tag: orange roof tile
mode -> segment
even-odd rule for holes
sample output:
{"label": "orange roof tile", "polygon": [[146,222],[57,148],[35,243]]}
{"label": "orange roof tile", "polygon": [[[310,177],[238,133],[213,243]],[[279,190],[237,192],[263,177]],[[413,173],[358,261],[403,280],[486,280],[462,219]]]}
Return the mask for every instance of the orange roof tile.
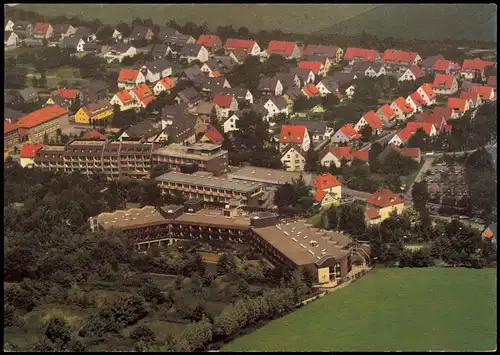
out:
{"label": "orange roof tile", "polygon": [[312,97],[318,94],[319,94],[319,89],[312,83],[310,83],[303,88],[303,92],[305,93],[307,97]]}
{"label": "orange roof tile", "polygon": [[401,148],[396,145],[392,144],[391,143],[391,148],[402,155],[412,158],[420,158],[421,156],[421,152],[420,148],[404,148],[406,147]]}
{"label": "orange roof tile", "polygon": [[23,145],[20,153],[20,157],[23,158],[34,158],[36,155],[36,151],[42,148],[43,148],[44,145],[42,144],[29,144],[29,143]]}
{"label": "orange roof tile", "polygon": [[437,59],[435,63],[434,64],[434,69],[438,71],[446,71],[451,66],[452,62],[446,59]]}
{"label": "orange roof tile", "polygon": [[318,74],[321,68],[321,64],[320,62],[306,61],[301,61],[299,64],[299,68],[301,68],[310,69],[315,75]]}
{"label": "orange roof tile", "polygon": [[146,84],[142,83],[133,88],[132,91],[135,94],[139,101],[143,101],[146,98],[153,95],[153,93],[149,87]]}
{"label": "orange roof tile", "polygon": [[377,209],[373,208],[367,208],[366,211],[366,213],[369,219],[376,219],[381,217]]}
{"label": "orange roof tile", "polygon": [[397,64],[401,63],[405,63],[412,64],[415,59],[418,53],[404,51],[400,50],[388,49],[382,54],[381,59],[382,63],[390,61],[391,62],[393,62]]}
{"label": "orange roof tile", "polygon": [[424,106],[425,106],[426,103],[425,102],[421,95],[416,91],[409,95],[410,97],[417,107]]}
{"label": "orange roof tile", "polygon": [[406,128],[410,130],[413,134],[414,133],[419,129],[423,129],[426,133],[428,135],[430,135],[431,131],[432,131],[433,125],[432,123],[424,122],[408,122]]}
{"label": "orange roof tile", "polygon": [[480,97],[478,92],[474,92],[470,91],[471,92],[466,91],[462,91],[460,97],[461,99],[470,100],[475,104]]}
{"label": "orange roof tile", "polygon": [[212,76],[215,77],[219,77],[223,75],[218,71],[214,71],[213,73],[212,71]]}
{"label": "orange roof tile", "polygon": [[323,200],[327,193],[326,191],[319,189],[318,188],[315,192],[315,200],[319,202],[321,202]]}
{"label": "orange roof tile", "polygon": [[106,136],[102,134],[97,130],[93,130],[85,132],[82,136],[82,138],[89,139],[106,140]]}
{"label": "orange roof tile", "polygon": [[377,129],[382,129],[383,123],[379,117],[378,117],[374,111],[370,111],[364,115],[363,118],[365,119],[372,129],[376,130]]}
{"label": "orange roof tile", "polygon": [[413,109],[406,101],[403,97],[398,97],[394,102],[400,109],[402,112],[409,113],[413,111]]}
{"label": "orange roof tile", "polygon": [[118,79],[118,82],[135,82],[140,72],[139,70],[127,69],[121,69],[120,72]]}
{"label": "orange roof tile", "polygon": [[359,139],[361,136],[353,127],[351,124],[347,124],[340,128],[340,129],[343,134],[350,140]]}
{"label": "orange roof tile", "polygon": [[413,132],[407,127],[404,128],[396,134],[403,143],[407,142],[410,137],[411,137],[414,132]]}
{"label": "orange roof tile", "polygon": [[352,159],[351,152],[351,148],[350,146],[347,146],[343,147],[332,147],[330,150],[331,153],[340,160],[344,159],[348,161],[349,161]]}
{"label": "orange roof tile", "polygon": [[296,43],[294,42],[274,41],[270,41],[270,42],[267,49],[267,53],[270,54],[283,54],[289,56],[291,56],[296,45]]}
{"label": "orange roof tile", "polygon": [[357,151],[352,151],[351,155],[353,160],[356,159],[366,162],[369,160],[369,150],[362,150],[364,151],[359,150]]}
{"label": "orange roof tile", "polygon": [[156,97],[154,96],[149,96],[140,101],[145,106],[143,107],[147,107],[151,102],[156,100]]}
{"label": "orange roof tile", "polygon": [[466,111],[466,103],[467,103],[465,99],[457,98],[450,98],[452,97],[448,98],[448,108],[451,108],[455,110],[458,110],[463,113]]}
{"label": "orange roof tile", "polygon": [[39,34],[45,34],[49,28],[50,24],[48,23],[38,23],[35,25],[34,32],[34,33]]}
{"label": "orange roof tile", "polygon": [[49,105],[51,106],[46,106],[23,117],[17,122],[18,127],[23,128],[31,128],[38,125],[59,117],[67,113],[67,110],[58,105]]}
{"label": "orange roof tile", "polygon": [[437,96],[433,89],[432,84],[426,83],[422,85],[420,87],[429,98],[431,99]]}
{"label": "orange roof tile", "polygon": [[433,113],[443,117],[447,121],[450,119],[453,114],[453,110],[451,108],[445,107],[435,107],[433,111]]}
{"label": "orange roof tile", "polygon": [[367,202],[368,204],[373,205],[380,207],[387,207],[397,205],[403,203],[403,201],[400,196],[387,189],[380,189],[374,193],[370,196]]}
{"label": "orange roof tile", "polygon": [[436,74],[435,78],[434,79],[433,86],[434,88],[438,88],[451,89],[454,80],[454,76],[450,75],[442,74]]}
{"label": "orange roof tile", "polygon": [[389,121],[394,120],[392,119],[396,118],[396,115],[392,108],[391,108],[389,104],[384,104],[384,105],[379,108],[379,109],[384,115],[387,119]]}
{"label": "orange roof tile", "polygon": [[167,77],[166,77],[162,79],[161,78],[160,82],[163,87],[167,89],[171,89],[175,87],[176,85],[172,80],[171,78]]}
{"label": "orange roof tile", "polygon": [[222,142],[224,139],[224,138],[220,132],[216,129],[213,127],[211,127],[205,132],[204,137],[206,137],[211,143],[216,144],[218,144]]}
{"label": "orange roof tile", "polygon": [[359,48],[355,48],[349,47],[346,51],[344,55],[344,59],[347,60],[356,59],[360,59],[363,61],[375,61],[378,52],[377,50],[363,49]]}
{"label": "orange roof tile", "polygon": [[229,94],[216,94],[213,99],[213,103],[222,108],[230,108],[231,104],[233,100],[233,95]]}
{"label": "orange roof tile", "polygon": [[447,124],[443,126],[442,131],[447,133],[451,133],[452,131],[453,126],[448,124]]}
{"label": "orange roof tile", "polygon": [[231,38],[227,39],[225,45],[224,44],[224,49],[229,50],[235,49],[239,49],[245,51],[246,53],[251,52],[255,44],[255,41],[251,40],[229,39]]}
{"label": "orange roof tile", "polygon": [[283,125],[282,128],[280,136],[280,143],[302,143],[307,130],[305,126],[295,125]]}
{"label": "orange roof tile", "polygon": [[65,99],[73,99],[79,92],[78,90],[72,89],[59,88],[59,89],[54,92],[54,94],[62,97]]}
{"label": "orange roof tile", "polygon": [[463,64],[462,65],[461,71],[479,70],[480,71],[484,70],[487,66],[494,65],[495,65],[495,62],[489,61],[483,61],[483,60],[479,58],[475,58],[471,60],[464,60]]}
{"label": "orange roof tile", "polygon": [[211,48],[216,44],[218,37],[215,35],[208,35],[202,34],[199,38],[197,42],[197,44],[205,46],[207,48]]}
{"label": "orange roof tile", "polygon": [[118,92],[115,94],[122,103],[122,104],[126,104],[130,103],[134,99],[130,93],[126,90],[125,90]]}
{"label": "orange roof tile", "polygon": [[493,95],[494,91],[492,87],[486,86],[477,85],[473,85],[471,88],[471,91],[476,92],[479,94],[482,100],[490,100],[490,99]]}
{"label": "orange roof tile", "polygon": [[332,175],[328,173],[327,173],[319,176],[318,176],[311,181],[310,185],[317,189],[318,189],[322,190],[327,189],[341,185],[340,181],[335,177]]}
{"label": "orange roof tile", "polygon": [[15,124],[10,123],[6,121],[4,121],[4,136],[6,133],[10,133],[10,132],[18,129],[18,126]]}

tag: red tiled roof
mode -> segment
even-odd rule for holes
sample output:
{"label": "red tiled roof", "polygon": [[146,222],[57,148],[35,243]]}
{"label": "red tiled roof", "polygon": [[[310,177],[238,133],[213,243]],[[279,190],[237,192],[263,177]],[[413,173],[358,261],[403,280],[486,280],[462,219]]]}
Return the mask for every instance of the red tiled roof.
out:
{"label": "red tiled roof", "polygon": [[479,58],[474,58],[476,59],[468,60],[464,60],[461,70],[463,73],[464,71],[477,70],[481,71],[484,70],[487,66],[494,65],[495,65],[495,62],[489,61],[483,61],[483,60]]}
{"label": "red tiled roof", "polygon": [[292,143],[290,142],[298,143],[302,143],[306,132],[307,130],[305,126],[295,125],[283,125],[282,128],[280,136],[280,143]]}
{"label": "red tiled roof", "polygon": [[216,94],[213,99],[213,103],[217,105],[222,108],[230,108],[230,106],[233,100],[233,95],[227,94]]}
{"label": "red tiled roof", "polygon": [[376,219],[381,217],[377,209],[373,208],[367,208],[366,211],[366,213],[369,219]]}
{"label": "red tiled roof", "polygon": [[410,132],[415,133],[418,129],[422,129],[427,133],[425,134],[430,135],[433,127],[433,125],[432,123],[424,122],[408,122],[406,128],[410,130]]}
{"label": "red tiled roof", "polygon": [[434,77],[433,87],[436,88],[440,88],[451,89],[453,84],[454,76],[445,74],[436,74],[435,79]]}
{"label": "red tiled roof", "polygon": [[140,72],[139,70],[127,69],[121,69],[120,72],[118,79],[118,82],[135,82]]}
{"label": "red tiled roof", "polygon": [[318,176],[311,181],[310,185],[317,189],[323,190],[338,186],[341,184],[339,180],[332,175],[328,173],[327,173],[319,176]]}
{"label": "red tiled roof", "polygon": [[135,94],[139,101],[143,101],[144,99],[153,95],[153,93],[149,87],[144,83],[143,83],[136,86],[132,89],[132,92]]}
{"label": "red tiled roof", "polygon": [[350,146],[346,146],[344,147],[332,147],[330,150],[331,153],[340,160],[345,159],[349,162],[352,158],[351,153],[351,148]]}
{"label": "red tiled roof", "polygon": [[217,40],[218,37],[215,35],[206,35],[202,34],[199,38],[197,42],[197,44],[205,46],[207,48],[211,48],[216,44]]}
{"label": "red tiled roof", "polygon": [[451,108],[443,107],[435,107],[433,111],[433,113],[443,117],[446,121],[450,120],[452,115],[453,115],[453,111]]}
{"label": "red tiled roof", "polygon": [[411,137],[414,132],[413,132],[407,127],[404,128],[396,134],[403,143],[407,142],[410,137]]}
{"label": "red tiled roof", "polygon": [[420,87],[429,98],[430,99],[431,99],[437,96],[433,89],[432,84],[428,83],[424,83],[426,84],[421,85],[421,87]]}
{"label": "red tiled roof", "polygon": [[391,143],[391,148],[402,155],[412,158],[420,158],[421,154],[421,152],[420,148],[404,148],[406,147],[401,148],[396,145],[392,144]]}
{"label": "red tiled roof", "polygon": [[18,129],[17,125],[15,124],[10,123],[6,121],[4,121],[4,136],[5,134]]}
{"label": "red tiled roof", "polygon": [[384,105],[379,108],[379,109],[384,115],[387,119],[389,121],[390,121],[396,117],[396,115],[395,113],[390,106],[391,105],[385,104]]}
{"label": "red tiled roof", "polygon": [[223,75],[218,71],[213,71],[212,74],[213,77],[219,77]]}
{"label": "red tiled roof", "polygon": [[490,76],[489,78],[488,76],[487,86],[489,86],[496,87],[497,85],[497,76]]}
{"label": "red tiled roof", "polygon": [[296,45],[296,43],[294,42],[274,41],[270,41],[270,42],[267,49],[267,53],[270,54],[283,54],[289,56],[291,56]]}
{"label": "red tiled roof", "polygon": [[318,94],[319,94],[319,89],[312,83],[310,83],[303,88],[303,92],[305,93],[307,97],[312,97]]}
{"label": "red tiled roof", "polygon": [[141,102],[144,106],[145,107],[146,107],[152,102],[156,100],[156,97],[154,96],[149,96],[141,100]]}
{"label": "red tiled roof", "polygon": [[160,82],[163,87],[167,89],[171,89],[175,87],[176,85],[172,80],[171,78],[167,77],[166,77],[162,79],[161,78]]}
{"label": "red tiled roof", "polygon": [[444,124],[443,121],[446,122],[443,117],[437,114],[433,113],[421,113],[418,119],[418,122],[422,122],[431,123],[439,130],[440,130],[442,125]]}
{"label": "red tiled roof", "polygon": [[444,124],[442,131],[447,133],[451,133],[452,129],[452,125],[446,124],[445,126]]}
{"label": "red tiled roof", "polygon": [[55,105],[46,106],[23,117],[17,122],[18,127],[23,128],[31,128],[38,125],[53,119],[61,116],[67,113],[68,111],[57,104]]}
{"label": "red tiled roof", "polygon": [[351,154],[353,160],[356,159],[366,162],[368,162],[369,158],[369,150],[359,150],[357,151],[352,151]]}
{"label": "red tiled roof", "polygon": [[220,132],[216,129],[213,127],[211,127],[205,132],[204,137],[206,137],[211,143],[216,144],[218,144],[222,142],[224,139]]}
{"label": "red tiled roof", "polygon": [[373,205],[380,207],[385,207],[397,205],[403,203],[401,197],[387,189],[380,189],[370,196],[367,202],[368,204]]}
{"label": "red tiled roof", "polygon": [[95,130],[88,131],[83,134],[82,138],[89,139],[106,140],[106,136],[102,134],[97,130],[93,129]]}
{"label": "red tiled roof", "polygon": [[458,110],[463,113],[466,111],[466,103],[467,103],[465,99],[457,98],[450,98],[452,97],[448,98],[448,107],[454,109],[454,110]]}
{"label": "red tiled roof", "polygon": [[29,144],[29,143],[23,145],[20,153],[20,157],[23,158],[34,158],[36,155],[36,151],[40,149],[45,145],[41,144]]}
{"label": "red tiled roof", "polygon": [[227,39],[227,40],[224,46],[224,49],[229,49],[227,50],[234,49],[238,49],[243,50],[246,52],[251,52],[255,44],[255,41],[251,40],[230,39]]}
{"label": "red tiled roof", "polygon": [[477,92],[480,96],[482,100],[490,100],[490,99],[493,95],[493,88],[488,86],[474,85],[471,87],[471,91],[473,92]]}
{"label": "red tiled roof", "polygon": [[132,95],[126,90],[122,90],[124,91],[117,92],[116,95],[120,101],[124,104],[127,104],[134,100],[133,99]]}
{"label": "red tiled roof", "polygon": [[424,76],[424,73],[422,69],[418,66],[415,65],[410,67],[410,71],[412,72],[415,77],[415,78],[419,78]]}
{"label": "red tiled roof", "polygon": [[326,195],[327,193],[326,191],[319,189],[318,188],[315,192],[315,200],[319,202],[321,202]]}
{"label": "red tiled roof", "polygon": [[358,139],[361,137],[359,133],[356,132],[356,131],[351,124],[347,124],[340,128],[340,129],[343,134],[350,140]]}
{"label": "red tiled roof", "polygon": [[59,89],[54,92],[54,94],[62,97],[65,99],[73,99],[79,92],[78,90],[72,89],[59,88]]}
{"label": "red tiled roof", "polygon": [[409,95],[410,97],[417,107],[424,106],[425,106],[426,103],[425,102],[421,95],[416,91]]}
{"label": "red tiled roof", "polygon": [[402,112],[409,113],[413,111],[413,109],[406,101],[403,97],[398,97],[394,102],[400,109]]}
{"label": "red tiled roof", "polygon": [[48,23],[38,23],[35,25],[34,32],[36,34],[45,34],[49,28],[50,24]]}
{"label": "red tiled roof", "polygon": [[462,91],[460,97],[462,99],[466,100],[470,100],[475,104],[480,96],[478,92],[466,91]]}
{"label": "red tiled roof", "polygon": [[433,66],[435,70],[440,71],[447,71],[451,64],[452,64],[451,61],[444,59],[437,59]]}
{"label": "red tiled roof", "polygon": [[318,74],[321,68],[321,64],[320,62],[306,61],[301,61],[299,64],[299,68],[301,68],[310,69],[314,74]]}
{"label": "red tiled roof", "polygon": [[389,61],[397,64],[402,63],[407,63],[412,64],[415,59],[417,55],[417,53],[391,49],[388,49],[382,54],[381,59],[382,63]]}
{"label": "red tiled roof", "polygon": [[377,50],[363,49],[359,48],[355,48],[349,47],[346,51],[344,55],[344,59],[349,60],[353,59],[358,58],[364,61],[375,61],[378,52]]}
{"label": "red tiled roof", "polygon": [[372,129],[382,129],[383,123],[379,117],[378,117],[374,111],[370,111],[364,115],[363,118],[365,119]]}

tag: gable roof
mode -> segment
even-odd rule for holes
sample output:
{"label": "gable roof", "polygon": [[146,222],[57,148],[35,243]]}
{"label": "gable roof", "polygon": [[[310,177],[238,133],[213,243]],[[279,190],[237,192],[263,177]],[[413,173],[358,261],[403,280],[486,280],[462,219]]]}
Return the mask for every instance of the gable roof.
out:
{"label": "gable roof", "polygon": [[139,101],[141,101],[145,99],[145,98],[153,95],[153,93],[149,87],[144,83],[143,83],[136,86],[132,89],[132,92],[135,94]]}
{"label": "gable roof", "polygon": [[171,63],[165,59],[161,58],[150,62],[148,62],[143,66],[152,73],[160,73],[165,70],[172,67]]}
{"label": "gable roof", "polygon": [[35,99],[38,97],[38,94],[36,90],[32,87],[27,87],[27,88],[20,90],[19,93],[23,100],[27,102]]}
{"label": "gable roof", "polygon": [[343,126],[338,130],[340,131],[350,140],[359,139],[361,136],[353,127],[351,124],[347,124]]}
{"label": "gable roof", "polygon": [[130,36],[131,39],[140,39],[145,38],[146,35],[150,29],[144,26],[134,26],[132,29]]}
{"label": "gable roof", "polygon": [[140,71],[139,70],[129,69],[121,69],[119,74],[118,81],[121,82],[135,82],[140,73]]}
{"label": "gable roof", "polygon": [[367,61],[365,62],[355,62],[352,67],[351,70],[351,74],[360,73],[366,74],[364,73],[370,68],[377,73],[382,69],[382,64],[380,63]]}
{"label": "gable roof", "polygon": [[217,35],[209,35],[201,34],[196,44],[203,45],[207,48],[211,48],[218,43],[220,44],[222,43],[220,39]]}
{"label": "gable roof", "polygon": [[203,72],[200,69],[197,65],[194,65],[190,67],[185,69],[184,69],[183,73],[187,78],[195,83],[197,83],[201,82],[201,81],[204,76]]}
{"label": "gable roof", "polygon": [[126,133],[129,138],[142,138],[144,137],[148,138],[153,136],[161,132],[161,125],[155,124],[148,120],[144,120],[146,121],[141,121],[125,130],[124,133]]}
{"label": "gable roof", "polygon": [[410,132],[414,133],[419,129],[420,129],[424,130],[427,135],[430,135],[431,132],[433,127],[434,127],[432,123],[426,122],[408,122],[406,126],[406,130],[407,128]]}
{"label": "gable roof", "polygon": [[312,97],[319,94],[319,90],[314,83],[310,83],[303,88],[303,91],[307,97]]}
{"label": "gable roof", "polygon": [[429,68],[434,68],[434,66],[437,60],[440,59],[444,59],[444,57],[442,55],[438,54],[439,55],[429,57],[425,59],[420,63],[422,68],[431,69]]}
{"label": "gable roof", "polygon": [[433,113],[422,113],[417,117],[417,122],[424,122],[433,124],[436,129],[441,130],[443,125],[447,122],[446,121],[443,116]]}
{"label": "gable roof", "polygon": [[57,24],[53,26],[53,31],[54,33],[61,34],[66,33],[69,29],[71,25],[69,24]]}
{"label": "gable roof", "polygon": [[134,48],[131,43],[124,44],[126,43],[118,43],[113,46],[112,46],[110,50],[119,53],[123,53],[127,52],[130,48]]}
{"label": "gable roof", "polygon": [[56,118],[65,114],[67,114],[67,110],[58,105],[49,105],[30,113],[27,115],[22,117],[17,123],[19,128],[31,128],[38,125],[50,120]]}
{"label": "gable roof", "polygon": [[371,220],[380,218],[381,217],[377,209],[373,208],[367,208],[366,211],[367,218]]}
{"label": "gable roof", "polygon": [[296,42],[275,41],[274,40],[269,43],[267,50],[267,54],[283,54],[289,56],[291,56],[296,46]]}
{"label": "gable roof", "polygon": [[18,126],[15,124],[5,121],[4,122],[4,136],[6,133],[10,133],[10,132],[18,129]]}
{"label": "gable roof", "polygon": [[321,68],[322,63],[321,62],[305,61],[301,61],[299,64],[299,68],[304,68],[312,70],[314,74],[318,74]]}
{"label": "gable roof", "polygon": [[302,53],[303,56],[312,56],[317,55],[322,56],[326,56],[329,58],[335,58],[339,47],[335,46],[309,44],[303,48]]}
{"label": "gable roof", "polygon": [[420,87],[429,98],[430,99],[431,99],[437,96],[433,89],[432,85],[428,83],[425,83],[420,86]]}
{"label": "gable roof", "polygon": [[189,102],[198,101],[200,98],[198,91],[196,90],[192,87],[189,87],[185,89],[178,93],[178,97],[183,101],[185,102]]}
{"label": "gable roof", "polygon": [[448,98],[448,107],[461,112],[464,113],[466,109],[466,105],[467,101],[465,99],[459,98],[450,98],[452,97]]}
{"label": "gable roof", "polygon": [[226,79],[223,77],[212,77],[204,76],[201,81],[200,88],[203,90],[209,91],[213,91],[219,88],[224,89],[224,84],[226,83]]}
{"label": "gable roof", "polygon": [[171,89],[175,87],[176,85],[171,78],[167,77],[166,77],[162,79],[158,82],[166,89]]}
{"label": "gable roof", "polygon": [[497,86],[497,77],[496,75],[494,76],[489,76],[487,82],[487,84],[485,85],[495,87]]}
{"label": "gable roof", "polygon": [[328,173],[317,176],[316,178],[312,179],[310,185],[317,189],[323,190],[341,185],[340,181],[335,177],[332,175]]}
{"label": "gable roof", "polygon": [[424,100],[420,94],[419,95],[418,91],[412,92],[409,96],[413,102],[417,107],[425,106],[426,104]]}
{"label": "gable roof", "polygon": [[437,59],[434,64],[433,66],[435,70],[440,71],[446,71],[451,67],[453,67],[453,63],[449,60],[445,59]]}
{"label": "gable roof", "polygon": [[477,70],[480,71],[484,70],[486,67],[491,65],[495,65],[497,63],[490,61],[485,61],[477,57],[471,60],[467,59],[463,62],[461,69],[462,72],[467,71]]}
{"label": "gable roof", "polygon": [[115,94],[120,101],[123,103],[121,104],[127,104],[133,101],[134,99],[130,93],[126,90],[121,90],[123,91],[120,91]]}
{"label": "gable roof", "polygon": [[470,100],[475,104],[480,97],[480,96],[478,92],[466,91],[462,91],[460,95],[460,97],[461,99]]}
{"label": "gable roof", "polygon": [[384,188],[377,191],[370,196],[367,201],[368,204],[377,206],[382,208],[397,205],[403,203],[403,201],[400,196],[387,189]]}
{"label": "gable roof", "polygon": [[373,110],[368,112],[361,118],[364,118],[367,122],[370,127],[375,130],[378,129],[382,129],[383,123],[380,118],[376,115],[376,114]]}
{"label": "gable roof", "polygon": [[215,104],[211,102],[203,101],[199,103],[196,110],[197,114],[202,115],[208,115],[212,114],[215,107]]}
{"label": "gable roof", "polygon": [[81,37],[79,38],[87,37],[92,36],[90,35],[94,34],[92,30],[90,28],[81,26],[76,29],[75,34],[76,37]]}
{"label": "gable roof", "polygon": [[20,153],[20,157],[23,158],[33,158],[36,156],[36,152],[40,149],[44,147],[44,145],[42,144],[30,144],[28,143],[23,145]]}
{"label": "gable roof", "polygon": [[395,63],[396,64],[402,64],[406,63],[409,65],[411,65],[415,59],[417,55],[417,53],[413,52],[401,51],[403,50],[386,49],[386,51],[382,54],[381,59],[382,63],[391,62]]}
{"label": "gable roof", "polygon": [[305,126],[289,125],[283,125],[281,130],[280,137],[280,143],[302,143],[307,130]]}
{"label": "gable roof", "polygon": [[414,78],[419,78],[424,76],[424,73],[422,69],[418,66],[416,65],[414,65],[409,68],[409,69],[413,74],[416,77]]}
{"label": "gable roof", "polygon": [[34,30],[34,33],[39,34],[45,34],[49,28],[50,24],[48,23],[36,23]]}
{"label": "gable roof", "polygon": [[213,103],[222,108],[226,108],[226,109],[230,108],[232,102],[234,98],[233,95],[227,94],[216,94],[213,99]]}
{"label": "gable roof", "polygon": [[412,158],[420,158],[421,156],[421,152],[420,148],[407,148],[405,147],[401,148],[396,145],[392,144],[391,143],[390,148],[393,150],[399,153],[404,156],[406,156]]}
{"label": "gable roof", "polygon": [[107,110],[111,107],[110,101],[106,99],[102,99],[96,102],[92,102],[81,108],[89,117],[90,118],[94,118],[95,116],[100,114]]}
{"label": "gable roof", "polygon": [[433,108],[433,113],[438,115],[442,117],[447,121],[450,120],[452,115],[453,115],[453,111],[451,108],[445,107],[438,107],[440,106]]}
{"label": "gable roof", "polygon": [[398,97],[393,103],[397,105],[400,109],[402,112],[409,113],[413,111],[413,109],[406,101],[403,97]]}
{"label": "gable roof", "polygon": [[287,95],[289,99],[295,102],[296,101],[300,98],[301,94],[301,90],[297,87],[291,87],[293,88],[289,88],[285,91],[284,95]]}
{"label": "gable roof", "polygon": [[382,113],[386,118],[389,121],[394,120],[392,119],[396,118],[396,115],[392,108],[391,108],[389,104],[384,104],[384,105],[380,107],[378,111],[382,112]]}
{"label": "gable roof", "polygon": [[377,55],[379,54],[377,50],[363,49],[360,48],[348,47],[344,55],[344,59],[346,60],[350,60],[357,59],[365,61],[375,61]]}
{"label": "gable roof", "polygon": [[309,120],[302,121],[296,120],[298,121],[294,120],[290,123],[294,125],[305,126],[307,130],[310,134],[323,134],[326,132],[327,126],[327,122],[325,121]]}
{"label": "gable roof", "polygon": [[355,75],[354,73],[348,73],[336,71],[336,73],[335,71],[331,77],[331,80],[338,83],[340,85],[348,84],[352,82],[355,78],[354,79]]}
{"label": "gable roof", "polygon": [[76,49],[81,40],[82,42],[83,40],[83,39],[74,35],[72,36],[66,37],[61,41],[60,46],[60,47],[65,48],[69,48]]}
{"label": "gable roof", "polygon": [[259,82],[258,89],[260,91],[273,91],[275,90],[279,80],[276,78],[262,77]]}
{"label": "gable roof", "polygon": [[234,39],[228,38],[224,46],[224,49],[228,50],[237,49],[242,50],[246,52],[251,52],[251,51],[256,43],[256,42],[252,40],[248,40]]}
{"label": "gable roof", "polygon": [[221,144],[224,139],[224,138],[220,132],[216,129],[214,127],[210,126],[210,127],[205,133],[203,137],[207,139],[213,144]]}
{"label": "gable roof", "polygon": [[474,85],[471,87],[471,91],[473,92],[477,92],[480,96],[482,100],[489,100],[493,95],[494,91],[492,87],[479,85]]}
{"label": "gable roof", "polygon": [[436,74],[435,78],[434,79],[433,86],[434,88],[438,88],[451,89],[452,87],[453,81],[455,80],[454,76],[445,74]]}
{"label": "gable roof", "polygon": [[60,88],[53,92],[53,95],[55,95],[63,97],[65,99],[70,100],[76,97],[79,93],[79,91],[75,89],[70,89]]}
{"label": "gable roof", "polygon": [[285,99],[281,96],[276,96],[278,97],[271,97],[270,99],[279,110],[282,110],[286,108],[287,107],[287,103]]}
{"label": "gable roof", "polygon": [[186,44],[182,47],[181,54],[186,56],[190,56],[194,57],[197,56],[200,51],[202,47],[202,45],[194,43],[195,44]]}
{"label": "gable roof", "polygon": [[100,133],[98,130],[94,129],[84,133],[82,136],[82,138],[89,139],[106,140],[106,136]]}
{"label": "gable roof", "polygon": [[176,29],[168,27],[162,26],[161,26],[158,32],[157,37],[161,40],[163,40],[167,38],[168,37],[178,35],[180,34]]}

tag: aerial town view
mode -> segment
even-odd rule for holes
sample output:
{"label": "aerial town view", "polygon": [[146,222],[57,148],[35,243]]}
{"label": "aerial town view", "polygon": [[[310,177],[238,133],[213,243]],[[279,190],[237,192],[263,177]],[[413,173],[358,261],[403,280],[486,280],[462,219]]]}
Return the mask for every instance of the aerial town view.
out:
{"label": "aerial town view", "polygon": [[495,4],[79,4],[4,4],[4,351],[64,352],[137,351],[141,352],[370,351],[494,351],[497,347],[497,9]]}

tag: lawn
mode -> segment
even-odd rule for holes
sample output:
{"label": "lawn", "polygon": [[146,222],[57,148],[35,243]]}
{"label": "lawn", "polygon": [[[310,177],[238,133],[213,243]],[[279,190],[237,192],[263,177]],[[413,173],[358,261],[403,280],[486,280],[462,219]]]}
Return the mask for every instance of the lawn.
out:
{"label": "lawn", "polygon": [[358,15],[376,7],[376,4],[310,4],[306,6],[293,4],[274,5],[254,4],[187,4],[183,5],[175,4],[85,4],[73,4],[69,6],[62,4],[21,4],[17,8],[38,12],[43,15],[52,16],[65,15],[70,17],[78,16],[86,20],[91,20],[98,18],[105,23],[116,24],[122,21],[130,23],[137,17],[144,19],[151,18],[154,22],[162,25],[174,18],[181,25],[188,21],[194,22],[200,25],[207,22],[211,30],[215,30],[218,26],[231,25],[236,29],[240,27],[246,27],[253,31],[280,29],[285,32],[311,33]]}
{"label": "lawn", "polygon": [[479,270],[458,268],[430,268],[426,269],[379,269],[373,271],[356,283],[313,302],[309,305],[223,347],[222,351],[425,351],[431,350],[460,351],[483,351],[496,349],[496,269]]}

